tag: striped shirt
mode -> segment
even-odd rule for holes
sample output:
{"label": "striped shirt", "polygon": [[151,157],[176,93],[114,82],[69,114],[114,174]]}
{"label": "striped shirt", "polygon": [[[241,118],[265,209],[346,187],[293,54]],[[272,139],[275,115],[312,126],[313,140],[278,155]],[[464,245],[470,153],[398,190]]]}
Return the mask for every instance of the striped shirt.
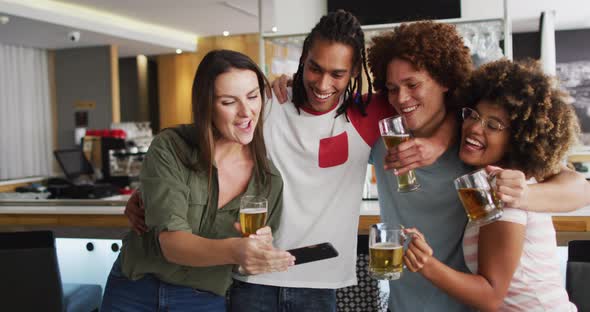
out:
{"label": "striped shirt", "polygon": [[[550,214],[538,213],[511,208],[505,208],[500,221],[511,222],[524,225],[526,229],[522,255],[511,282],[503,304],[498,311],[577,311],[575,305],[570,302],[562,281],[557,253],[556,236]],[[478,245],[479,227],[470,223],[466,228],[463,243],[464,256],[467,267],[474,273],[478,271]]]}

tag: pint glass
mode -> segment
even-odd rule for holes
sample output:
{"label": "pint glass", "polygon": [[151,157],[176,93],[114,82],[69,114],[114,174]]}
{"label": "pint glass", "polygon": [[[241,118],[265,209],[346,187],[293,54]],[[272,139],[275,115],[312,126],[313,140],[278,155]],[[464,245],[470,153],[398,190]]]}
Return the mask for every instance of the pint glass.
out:
{"label": "pint glass", "polygon": [[469,221],[480,226],[490,223],[498,219],[502,216],[502,204],[491,185],[490,181],[493,177],[488,176],[484,168],[468,174],[455,179],[454,183],[459,195],[459,197],[467,214]]}
{"label": "pint glass", "polygon": [[252,234],[255,234],[257,230],[263,227],[266,223],[267,211],[267,207],[268,203],[266,198],[257,196],[250,195],[246,195],[241,198],[240,205],[240,210],[239,214],[240,222],[241,227],[243,236],[246,237]]}
{"label": "pint glass", "polygon": [[[410,133],[404,128],[402,117],[398,116],[399,117],[392,117],[383,119],[379,121],[379,127],[381,135],[384,141],[385,146],[389,149],[402,143],[410,139]],[[408,173],[397,176],[398,187],[397,192],[408,192],[418,190],[420,186],[412,169]]]}
{"label": "pint glass", "polygon": [[403,270],[403,250],[405,235],[401,229],[385,223],[380,223],[371,225],[369,236],[369,273],[373,278],[383,280],[396,280],[400,278]]}

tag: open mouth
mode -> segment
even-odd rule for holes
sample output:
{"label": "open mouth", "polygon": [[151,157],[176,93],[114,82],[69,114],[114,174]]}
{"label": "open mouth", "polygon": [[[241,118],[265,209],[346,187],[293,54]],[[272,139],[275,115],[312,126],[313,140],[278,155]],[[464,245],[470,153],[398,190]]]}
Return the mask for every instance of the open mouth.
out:
{"label": "open mouth", "polygon": [[465,138],[464,142],[464,146],[467,150],[476,151],[483,150],[486,146],[484,143],[477,139],[472,136],[469,136]]}
{"label": "open mouth", "polygon": [[402,114],[410,114],[415,111],[416,111],[419,106],[420,105],[412,105],[414,106],[401,107],[400,110]]}
{"label": "open mouth", "polygon": [[318,101],[322,101],[323,102],[325,101],[333,95],[335,94],[335,92],[325,93],[319,93],[315,91],[312,91],[312,92],[314,96]]}
{"label": "open mouth", "polygon": [[248,120],[241,123],[237,124],[236,123],[236,127],[243,130],[249,130],[251,128],[252,124],[252,120]]}

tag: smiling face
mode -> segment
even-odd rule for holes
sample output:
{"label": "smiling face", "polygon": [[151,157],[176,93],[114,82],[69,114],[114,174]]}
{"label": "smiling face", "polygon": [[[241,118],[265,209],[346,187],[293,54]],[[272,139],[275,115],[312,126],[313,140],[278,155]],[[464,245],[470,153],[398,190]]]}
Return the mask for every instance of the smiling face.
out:
{"label": "smiling face", "polygon": [[255,128],[258,122],[262,104],[260,90],[256,73],[250,70],[232,69],[231,70],[218,76],[215,81],[215,93],[213,119],[213,125],[221,135],[220,140],[226,140],[244,145],[248,144],[252,141]]}
{"label": "smiling face", "polygon": [[[478,103],[475,110],[479,116],[479,120],[476,118],[465,118],[462,128],[461,146],[459,155],[462,161],[472,166],[481,167],[488,165],[501,165],[501,162],[508,150],[508,145],[510,141],[510,130],[507,128],[501,130],[495,125],[499,125],[506,127],[510,124],[508,114],[504,108],[484,100]],[[482,124],[483,119],[486,124],[485,128]]]}
{"label": "smiling face", "polygon": [[444,119],[446,112],[445,102],[444,101],[445,93],[448,89],[437,82],[424,70],[417,70],[410,62],[399,59],[394,59],[387,65],[386,83],[386,87],[388,91],[388,100],[394,107],[398,113],[404,117],[407,126],[413,133],[417,137],[429,137],[441,124]]}
{"label": "smiling face", "polygon": [[305,106],[315,111],[322,112],[328,111],[336,105],[344,92],[352,77],[354,52],[352,47],[338,42],[332,42],[317,38],[319,39],[315,39],[308,52],[304,62],[303,79],[303,83],[307,97],[307,102]]}

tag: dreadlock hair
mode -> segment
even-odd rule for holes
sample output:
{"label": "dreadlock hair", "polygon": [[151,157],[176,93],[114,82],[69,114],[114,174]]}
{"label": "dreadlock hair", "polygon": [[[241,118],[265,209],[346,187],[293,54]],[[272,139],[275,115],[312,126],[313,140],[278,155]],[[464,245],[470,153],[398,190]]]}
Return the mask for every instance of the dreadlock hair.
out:
{"label": "dreadlock hair", "polygon": [[[304,87],[303,80],[304,63],[307,57],[309,51],[313,44],[317,39],[326,40],[333,43],[341,43],[350,46],[354,50],[353,63],[353,69],[359,69],[357,75],[351,78],[346,88],[344,95],[344,103],[338,108],[336,117],[344,113],[346,117],[346,111],[349,106],[354,104],[357,109],[359,109],[362,115],[366,117],[366,106],[370,102],[372,94],[372,85],[367,66],[364,35],[359,22],[353,14],[343,10],[339,10],[323,16],[307,36],[304,41],[302,54],[299,61],[298,69],[294,76],[293,83],[293,102],[298,111],[307,101],[307,95]],[[361,97],[363,86],[362,76],[363,70],[367,78],[368,84],[368,94],[366,98]]]}

